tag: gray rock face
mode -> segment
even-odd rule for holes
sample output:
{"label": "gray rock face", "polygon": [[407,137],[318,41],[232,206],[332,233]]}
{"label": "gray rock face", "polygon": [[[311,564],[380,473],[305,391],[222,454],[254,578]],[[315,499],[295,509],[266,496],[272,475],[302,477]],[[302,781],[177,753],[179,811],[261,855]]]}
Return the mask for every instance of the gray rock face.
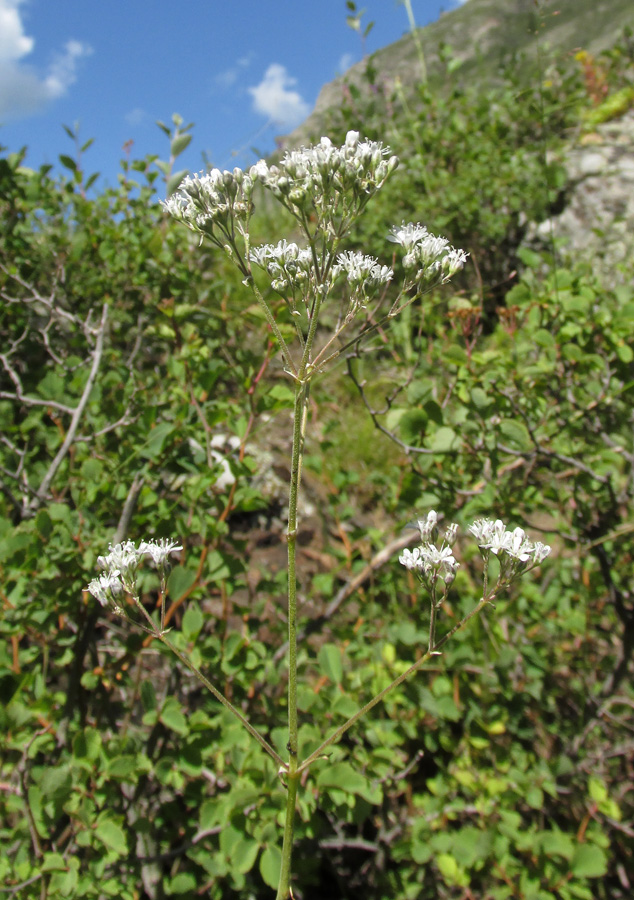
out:
{"label": "gray rock face", "polygon": [[592,258],[596,272],[607,287],[625,283],[626,275],[622,264],[631,262],[634,257],[634,109],[622,117],[599,126],[592,133],[583,135],[567,152],[565,160],[570,185],[566,206],[562,213],[541,223],[530,230],[526,245],[536,249],[550,247],[551,237],[563,238],[560,255],[572,262]]}

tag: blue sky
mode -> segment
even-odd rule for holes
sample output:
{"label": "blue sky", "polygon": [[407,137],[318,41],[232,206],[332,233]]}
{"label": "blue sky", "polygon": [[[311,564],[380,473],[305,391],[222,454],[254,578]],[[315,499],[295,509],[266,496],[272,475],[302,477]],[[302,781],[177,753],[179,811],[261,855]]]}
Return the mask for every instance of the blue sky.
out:
{"label": "blue sky", "polygon": [[[174,111],[195,124],[193,141],[177,167],[201,170],[204,152],[212,164],[224,168],[249,164],[256,158],[251,148],[256,147],[263,156],[275,147],[275,136],[287,133],[307,118],[322,86],[362,57],[361,39],[346,23],[346,0],[101,0],[0,0],[0,144],[12,151],[28,146],[27,166],[36,167],[43,163],[56,164],[60,153],[74,155],[73,145],[61,126],[79,126],[80,141],[95,138],[82,163],[87,173],[99,171],[107,182],[114,184],[126,141],[133,141],[132,157],[153,153],[168,157],[167,141],[155,125],[157,118],[169,124]],[[396,0],[359,0],[357,7],[366,10],[361,23],[375,22],[366,43],[368,53],[399,39],[408,29],[407,8]],[[410,0],[417,26],[436,20],[442,11],[454,8],[462,0]]]}

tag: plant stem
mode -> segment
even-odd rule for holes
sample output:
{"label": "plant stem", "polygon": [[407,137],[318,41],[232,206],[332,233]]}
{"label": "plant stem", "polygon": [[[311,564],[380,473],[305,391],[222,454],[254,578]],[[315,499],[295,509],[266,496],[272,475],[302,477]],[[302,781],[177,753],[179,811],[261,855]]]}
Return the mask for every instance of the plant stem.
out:
{"label": "plant stem", "polygon": [[297,760],[291,757],[289,764],[287,794],[287,802],[280,875],[276,900],[288,900],[290,892],[291,861],[296,800],[299,781],[299,776],[297,772]]}
{"label": "plant stem", "polygon": [[[143,614],[149,623],[150,628],[140,627],[149,634],[160,641],[171,650],[174,655],[183,663],[221,704],[236,717],[251,735],[272,758],[280,766],[284,766],[283,760],[266,740],[250,723],[234,705],[220,692],[174,644],[166,638],[164,633],[158,630],[155,623],[142,604],[138,596],[132,595],[136,605]],[[121,613],[124,618],[132,624],[135,624],[125,613]]]}
{"label": "plant stem", "polygon": [[301,475],[309,386],[308,382],[296,381],[293,421],[293,431],[287,538],[288,564],[288,636],[289,658],[288,707],[289,739],[288,743],[289,761],[286,774],[288,779],[287,801],[280,877],[277,900],[285,900],[289,896],[294,820],[298,781],[297,771],[298,753],[297,683],[297,587],[296,570],[297,506]]}
{"label": "plant stem", "polygon": [[433,655],[437,655],[442,647],[455,633],[461,629],[489,603],[495,599],[496,591],[492,591],[490,595],[483,596],[475,607],[434,645],[432,649],[428,649],[420,659],[412,665],[366,704],[341,726],[334,731],[318,748],[297,767],[297,773],[300,774],[305,770],[317,759],[324,754],[325,750],[334,743],[354,724],[375,706],[390,692],[422,667]]}

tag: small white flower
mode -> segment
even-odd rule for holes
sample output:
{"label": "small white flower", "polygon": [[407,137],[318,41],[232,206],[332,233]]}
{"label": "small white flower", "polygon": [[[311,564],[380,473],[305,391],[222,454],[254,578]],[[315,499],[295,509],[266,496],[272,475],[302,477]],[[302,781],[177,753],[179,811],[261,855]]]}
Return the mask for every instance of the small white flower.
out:
{"label": "small white flower", "polygon": [[107,607],[112,602],[123,592],[123,586],[120,582],[117,571],[112,573],[101,575],[98,578],[91,580],[86,589],[100,602],[102,606]]}
{"label": "small white flower", "polygon": [[423,565],[420,548],[418,547],[411,551],[407,548],[403,550],[403,552],[399,558],[399,562],[409,570],[418,570],[422,569]]}
{"label": "small white flower", "polygon": [[484,547],[491,549],[490,544],[492,541],[497,548],[494,552],[496,552],[503,547],[503,539],[506,532],[504,523],[499,519],[494,522],[488,519],[476,520],[469,528],[470,533],[474,535],[480,547]]}
{"label": "small white flower", "polygon": [[421,555],[425,563],[430,567],[437,570],[444,569],[450,570],[457,568],[458,564],[454,557],[450,547],[444,546],[439,549],[434,545],[428,543],[421,546]]}
{"label": "small white flower", "polygon": [[109,544],[109,553],[104,556],[99,556],[97,560],[99,566],[105,570],[108,574],[116,573],[120,575],[125,587],[134,582],[134,577],[140,561],[143,555],[136,547],[134,543],[130,540],[115,545]]}
{"label": "small white flower", "polygon": [[547,558],[551,552],[551,547],[540,542],[535,542],[533,550],[533,557],[534,565],[537,565]]}
{"label": "small white flower", "polygon": [[149,541],[142,541],[139,548],[139,552],[150,556],[157,567],[162,568],[168,560],[169,555],[173,552],[181,551],[184,547],[176,541],[171,539],[162,538],[157,541],[153,539]]}
{"label": "small white flower", "polygon": [[513,532],[506,532],[503,549],[509,556],[522,562],[526,562],[532,557],[534,550],[533,544],[527,540],[526,534],[523,529],[516,527]]}
{"label": "small white flower", "polygon": [[388,283],[393,275],[392,269],[386,266],[381,266],[377,260],[360,252],[348,251],[338,255],[337,262],[333,268],[333,278],[337,278],[340,274],[345,273],[348,282],[354,286],[372,287]]}
{"label": "small white flower", "polygon": [[437,525],[438,516],[436,511],[430,510],[427,515],[426,519],[419,518],[417,522],[422,542],[429,542],[435,529],[436,529]]}
{"label": "small white flower", "polygon": [[427,228],[419,223],[415,224],[411,223],[406,224],[404,223],[400,226],[393,226],[390,231],[387,237],[388,241],[401,244],[406,250],[410,250],[413,246],[417,244],[427,236],[428,232]]}

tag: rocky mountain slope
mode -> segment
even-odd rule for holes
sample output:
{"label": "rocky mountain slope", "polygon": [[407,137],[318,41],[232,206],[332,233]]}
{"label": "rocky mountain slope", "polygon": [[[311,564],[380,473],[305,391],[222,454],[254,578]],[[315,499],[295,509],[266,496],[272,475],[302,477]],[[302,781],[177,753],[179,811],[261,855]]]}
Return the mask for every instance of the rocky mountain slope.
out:
{"label": "rocky mountain slope", "polygon": [[283,147],[292,147],[311,142],[321,136],[325,119],[339,107],[343,92],[351,86],[367,92],[368,84],[365,74],[369,62],[376,71],[378,82],[401,83],[406,95],[413,96],[422,74],[418,43],[422,49],[427,78],[432,87],[442,89],[446,68],[441,62],[441,55],[449,50],[452,60],[452,77],[463,83],[489,83],[495,80],[500,68],[514,57],[518,59],[527,80],[539,75],[552,57],[565,58],[581,48],[595,54],[615,43],[626,27],[634,28],[634,6],[631,0],[538,0],[468,0],[463,5],[443,14],[437,21],[379,50],[370,58],[355,64],[344,74],[322,88],[312,113],[300,127],[283,139]]}

